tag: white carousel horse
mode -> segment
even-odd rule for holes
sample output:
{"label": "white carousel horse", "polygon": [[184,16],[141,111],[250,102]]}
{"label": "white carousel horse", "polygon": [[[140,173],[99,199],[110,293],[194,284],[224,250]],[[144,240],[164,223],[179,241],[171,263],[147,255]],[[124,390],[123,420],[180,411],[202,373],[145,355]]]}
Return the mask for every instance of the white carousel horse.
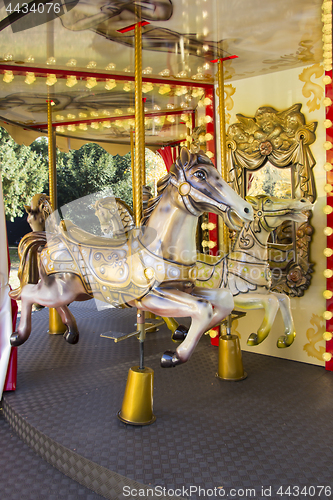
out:
{"label": "white carousel horse", "polygon": [[290,306],[290,300],[287,295],[270,291],[271,283],[271,273],[268,261],[268,250],[267,243],[270,233],[286,220],[292,220],[298,222],[305,222],[308,218],[307,212],[313,209],[313,205],[306,199],[280,199],[264,195],[255,197],[245,197],[254,208],[254,220],[244,225],[237,238],[230,253],[214,263],[209,263],[209,258],[201,254],[198,261],[198,274],[197,285],[206,286],[212,289],[220,287],[229,289],[233,295],[235,308],[246,311],[263,308],[265,312],[264,319],[257,332],[250,335],[246,344],[253,346],[262,342],[268,335],[271,329],[278,310],[280,307],[285,326],[284,335],[280,336],[277,342],[277,347],[282,348],[290,346],[294,340],[295,334],[295,329]]}
{"label": "white carousel horse", "polygon": [[[203,212],[208,211],[221,215],[229,226],[235,228],[239,220],[247,222],[253,219],[253,207],[234,192],[222,178],[209,159],[202,151],[191,155],[186,148],[182,148],[180,156],[172,166],[169,173],[159,181],[157,197],[153,199],[145,213],[142,230],[136,229],[125,239],[97,237],[86,232],[69,222],[61,221],[59,232],[51,237],[41,252],[39,265],[40,281],[34,285],[28,284],[12,293],[22,300],[21,320],[17,329],[11,336],[12,345],[24,344],[31,332],[31,305],[36,301],[44,306],[56,308],[67,327],[64,337],[72,345],[78,341],[79,334],[75,319],[66,305],[73,301],[90,299],[94,297],[116,305],[124,304],[165,317],[191,317],[191,324],[187,336],[174,353],[169,351],[162,356],[161,364],[165,367],[174,366],[188,361],[202,334],[217,324],[230,313],[233,307],[232,294],[227,290],[220,289],[212,290],[195,287],[196,271],[196,233],[197,219]],[[38,235],[33,246],[38,249]]]}

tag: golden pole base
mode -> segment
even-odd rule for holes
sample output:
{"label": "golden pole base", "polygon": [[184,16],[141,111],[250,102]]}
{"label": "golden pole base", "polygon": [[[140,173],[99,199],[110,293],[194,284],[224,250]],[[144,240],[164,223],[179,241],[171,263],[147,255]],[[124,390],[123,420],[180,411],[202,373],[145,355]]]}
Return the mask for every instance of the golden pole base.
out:
{"label": "golden pole base", "polygon": [[63,334],[64,334],[67,328],[67,326],[63,324],[63,323],[59,314],[56,310],[55,308],[49,308],[49,328],[48,333],[52,335]]}
{"label": "golden pole base", "polygon": [[153,388],[154,372],[152,369],[145,367],[141,370],[137,365],[129,369],[127,382],[121,410],[117,414],[119,419],[126,424],[137,425],[148,425],[154,422],[156,418],[153,413]]}
{"label": "golden pole base", "polygon": [[219,349],[218,370],[217,377],[224,380],[233,381],[239,381],[244,379],[248,376],[244,370],[242,360],[242,356],[239,341],[238,335],[222,335],[219,340]]}

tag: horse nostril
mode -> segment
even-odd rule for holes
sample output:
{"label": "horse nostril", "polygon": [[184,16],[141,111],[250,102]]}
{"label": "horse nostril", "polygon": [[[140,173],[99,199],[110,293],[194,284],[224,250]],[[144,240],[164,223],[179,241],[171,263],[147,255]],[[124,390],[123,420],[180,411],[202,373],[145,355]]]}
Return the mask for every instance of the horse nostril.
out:
{"label": "horse nostril", "polygon": [[245,207],[244,210],[244,212],[248,214],[250,211],[248,207]]}

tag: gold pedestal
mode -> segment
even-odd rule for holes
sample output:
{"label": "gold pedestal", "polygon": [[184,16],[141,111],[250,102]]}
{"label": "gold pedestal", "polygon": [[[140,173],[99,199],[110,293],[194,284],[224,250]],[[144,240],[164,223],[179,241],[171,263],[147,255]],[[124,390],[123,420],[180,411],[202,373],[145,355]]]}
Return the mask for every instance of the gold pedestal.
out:
{"label": "gold pedestal", "polygon": [[218,370],[217,377],[224,380],[233,381],[239,381],[244,379],[248,376],[244,371],[242,360],[242,356],[238,336],[234,335],[222,335],[219,340],[219,349]]}
{"label": "gold pedestal", "polygon": [[137,365],[129,369],[127,382],[125,392],[121,409],[118,413],[118,417],[122,422],[133,425],[148,425],[154,422],[156,418],[153,414],[153,388],[154,372],[152,369],[145,367],[141,370]]}
{"label": "gold pedestal", "polygon": [[63,324],[63,323],[59,314],[56,310],[55,308],[49,308],[49,328],[48,333],[54,335],[60,334],[64,334],[67,328],[67,326]]}

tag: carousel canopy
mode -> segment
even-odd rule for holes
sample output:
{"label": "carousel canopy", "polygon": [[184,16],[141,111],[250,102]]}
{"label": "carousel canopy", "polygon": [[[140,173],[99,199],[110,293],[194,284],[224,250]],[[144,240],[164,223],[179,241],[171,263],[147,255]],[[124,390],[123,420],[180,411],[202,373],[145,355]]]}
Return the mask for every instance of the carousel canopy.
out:
{"label": "carousel canopy", "polygon": [[[134,125],[134,32],[131,26],[142,20],[142,58],[146,145],[155,148],[172,143],[187,136],[187,126],[194,124],[194,112],[210,102],[216,71],[215,59],[238,56],[224,61],[225,82],[322,62],[322,0],[253,0],[245,2],[241,0],[75,0],[36,0],[27,3],[0,1],[0,121],[17,141],[28,143],[47,131],[47,100],[52,99],[52,123],[57,136],[57,145],[61,147],[79,147],[83,141],[98,142],[106,146],[116,144],[121,154],[128,147],[130,130]],[[141,8],[141,19],[137,14],[137,8]]]}

